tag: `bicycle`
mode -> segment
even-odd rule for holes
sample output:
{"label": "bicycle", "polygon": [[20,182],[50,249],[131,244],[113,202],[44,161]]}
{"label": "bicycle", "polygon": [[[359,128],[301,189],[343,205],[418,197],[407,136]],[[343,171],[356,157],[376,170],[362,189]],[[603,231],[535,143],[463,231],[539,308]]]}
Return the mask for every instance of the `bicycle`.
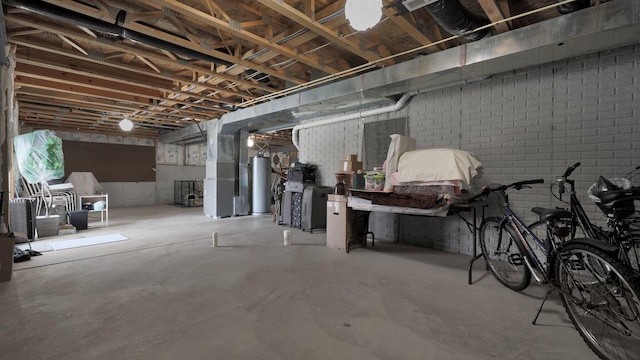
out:
{"label": "bicycle", "polygon": [[[498,281],[512,290],[519,291],[530,285],[532,277],[538,282],[548,284],[549,288],[532,322],[535,324],[548,297],[554,290],[558,290],[564,307],[574,326],[591,349],[602,359],[636,359],[640,351],[640,321],[639,317],[640,301],[640,282],[631,269],[615,257],[618,248],[600,240],[585,238],[560,241],[547,231],[544,238],[540,239],[510,208],[507,190],[512,189],[520,190],[528,185],[545,183],[542,179],[516,182],[508,185],[497,185],[483,189],[481,193],[471,198],[485,197],[491,193],[497,193],[503,198],[502,217],[490,217],[483,220],[480,226],[480,241],[482,252],[490,270]],[[545,258],[541,259],[534,249],[536,245]],[[546,220],[553,222],[553,216]]]}
{"label": "bicycle", "polygon": [[[568,177],[582,164],[579,162],[567,168],[563,175],[559,177],[550,186],[551,193],[558,200],[568,205],[568,209],[549,209],[538,207],[532,208],[533,212],[539,215],[540,220],[530,225],[531,229],[537,229],[551,226],[554,234],[559,240],[574,239],[579,228],[586,237],[603,240],[624,250],[618,253],[619,259],[640,274],[640,218],[634,207],[634,200],[640,199],[640,189],[630,187],[630,180],[616,179],[618,184],[625,184],[624,189],[601,177],[590,189],[589,197],[593,199],[607,217],[607,229],[594,225],[587,216],[576,194],[575,181]],[[563,195],[566,191],[566,185],[569,185],[569,202],[563,200]],[[626,179],[630,177],[638,168],[625,176]],[[557,186],[557,195],[553,188]],[[553,223],[549,223],[549,219],[553,220]]]}

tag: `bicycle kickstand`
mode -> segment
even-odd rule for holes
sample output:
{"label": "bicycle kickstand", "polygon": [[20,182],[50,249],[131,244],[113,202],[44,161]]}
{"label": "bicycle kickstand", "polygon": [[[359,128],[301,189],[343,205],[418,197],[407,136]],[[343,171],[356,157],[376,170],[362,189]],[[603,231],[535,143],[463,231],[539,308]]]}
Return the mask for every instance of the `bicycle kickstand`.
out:
{"label": "bicycle kickstand", "polygon": [[535,325],[540,314],[544,304],[546,301],[548,297],[554,290],[555,289],[551,286],[550,285],[545,295],[533,320],[532,319],[532,324]]}

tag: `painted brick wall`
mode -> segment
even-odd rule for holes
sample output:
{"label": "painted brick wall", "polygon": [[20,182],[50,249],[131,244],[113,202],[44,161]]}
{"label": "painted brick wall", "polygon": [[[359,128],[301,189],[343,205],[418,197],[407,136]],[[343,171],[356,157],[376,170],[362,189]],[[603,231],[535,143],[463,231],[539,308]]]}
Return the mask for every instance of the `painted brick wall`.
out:
{"label": "painted brick wall", "polygon": [[[472,152],[482,161],[484,168],[481,183],[502,183],[542,177],[548,183],[511,194],[513,208],[528,221],[534,221],[530,208],[534,206],[554,207],[560,204],[551,195],[549,183],[570,165],[580,161],[582,165],[574,174],[579,198],[593,221],[603,225],[604,217],[586,195],[587,188],[601,175],[608,177],[623,176],[640,163],[640,45],[636,45],[501,74],[468,85],[451,87],[414,96],[406,106],[397,113],[379,115],[380,119],[409,116],[409,135],[416,138],[418,149],[442,147],[457,148]],[[472,236],[466,223],[453,216],[444,219],[438,218],[402,216],[399,220],[392,216],[372,215],[372,226],[377,238],[402,240],[449,251],[470,254],[473,250]],[[361,153],[361,118],[347,122],[306,129],[300,132],[300,158],[319,166],[319,183],[330,186],[334,184],[333,174],[343,153]]]}

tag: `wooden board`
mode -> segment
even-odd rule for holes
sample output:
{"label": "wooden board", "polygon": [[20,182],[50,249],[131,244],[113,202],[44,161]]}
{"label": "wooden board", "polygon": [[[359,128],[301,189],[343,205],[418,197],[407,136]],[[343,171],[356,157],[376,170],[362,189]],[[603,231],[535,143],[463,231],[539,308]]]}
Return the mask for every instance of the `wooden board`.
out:
{"label": "wooden board", "polygon": [[92,172],[99,182],[155,182],[156,178],[155,168],[156,152],[155,146],[146,146],[84,142],[64,140],[63,144],[65,177],[74,172]]}

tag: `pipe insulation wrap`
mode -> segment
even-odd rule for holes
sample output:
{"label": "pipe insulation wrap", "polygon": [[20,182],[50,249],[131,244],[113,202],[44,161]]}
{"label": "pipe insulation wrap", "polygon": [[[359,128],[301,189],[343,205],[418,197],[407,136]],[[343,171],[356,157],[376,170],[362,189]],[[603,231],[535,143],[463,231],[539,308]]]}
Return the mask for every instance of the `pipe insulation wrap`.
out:
{"label": "pipe insulation wrap", "polygon": [[489,24],[488,20],[473,15],[457,0],[437,0],[425,6],[434,19],[443,29],[452,34],[457,35],[461,35],[469,41],[475,41],[481,39],[489,32],[488,28],[475,32],[470,32],[477,28]]}

